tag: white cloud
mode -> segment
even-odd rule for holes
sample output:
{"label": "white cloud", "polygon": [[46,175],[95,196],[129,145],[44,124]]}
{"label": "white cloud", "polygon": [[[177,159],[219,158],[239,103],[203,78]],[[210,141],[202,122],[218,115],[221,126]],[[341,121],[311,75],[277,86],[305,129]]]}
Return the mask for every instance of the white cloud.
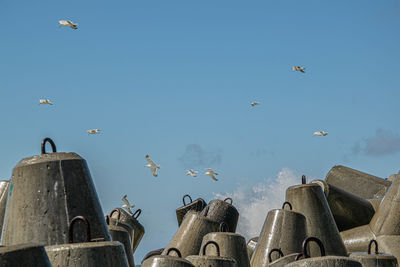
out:
{"label": "white cloud", "polygon": [[283,168],[274,179],[268,179],[253,186],[245,185],[241,185],[233,193],[214,193],[215,198],[222,199],[230,196],[233,200],[233,204],[238,210],[240,212],[237,233],[243,235],[248,241],[248,239],[259,235],[267,214],[270,210],[280,208],[285,200],[285,195],[286,189],[290,186],[301,183],[301,176],[287,168]]}

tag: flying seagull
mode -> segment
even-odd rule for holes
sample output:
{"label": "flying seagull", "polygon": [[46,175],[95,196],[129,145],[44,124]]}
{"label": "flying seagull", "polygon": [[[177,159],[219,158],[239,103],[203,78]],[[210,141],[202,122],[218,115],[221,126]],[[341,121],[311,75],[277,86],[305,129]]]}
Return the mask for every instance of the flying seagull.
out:
{"label": "flying seagull", "polygon": [[99,134],[101,130],[97,129],[92,129],[87,131],[88,133],[88,135],[93,134]]}
{"label": "flying seagull", "polygon": [[153,176],[157,177],[158,176],[157,171],[161,166],[160,165],[156,165],[150,158],[149,155],[146,155],[146,160],[150,163],[144,166],[150,168],[153,175]]}
{"label": "flying seagull", "polygon": [[292,69],[292,71],[299,71],[303,73],[305,73],[305,67],[297,66],[293,66]]}
{"label": "flying seagull", "polygon": [[210,168],[206,168],[207,172],[204,173],[204,175],[207,175],[213,179],[213,180],[218,181],[218,179],[214,176],[219,174]]}
{"label": "flying seagull", "polygon": [[252,102],[251,105],[253,107],[260,104],[260,102]]}
{"label": "flying seagull", "polygon": [[313,136],[324,136],[328,135],[328,132],[322,131],[317,131],[313,133]]}
{"label": "flying seagull", "polygon": [[46,104],[53,105],[53,103],[48,99],[41,99],[40,98],[39,103],[38,105],[42,104]]}
{"label": "flying seagull", "polygon": [[193,177],[197,177],[197,175],[198,171],[194,171],[193,169],[189,169],[189,171],[188,169],[186,175],[189,175]]}
{"label": "flying seagull", "polygon": [[59,23],[59,27],[63,26],[68,27],[69,27],[76,30],[77,28],[78,30],[77,25],[79,24],[74,23],[69,20],[60,20]]}
{"label": "flying seagull", "polygon": [[132,215],[133,215],[133,213],[131,209],[132,208],[136,207],[134,206],[136,205],[131,205],[127,199],[127,195],[124,195],[122,199],[122,200],[125,204],[121,207],[126,210]]}

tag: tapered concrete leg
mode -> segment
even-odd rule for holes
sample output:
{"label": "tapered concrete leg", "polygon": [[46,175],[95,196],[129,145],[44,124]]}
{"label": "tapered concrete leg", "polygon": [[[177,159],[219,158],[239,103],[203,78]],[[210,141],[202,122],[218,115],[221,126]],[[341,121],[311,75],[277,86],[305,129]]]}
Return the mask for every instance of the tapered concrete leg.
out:
{"label": "tapered concrete leg", "polygon": [[238,223],[239,213],[236,208],[232,204],[232,198],[227,198],[224,200],[214,200],[210,201],[208,205],[207,205],[200,214],[210,219],[219,223],[219,224],[223,222],[227,224],[229,232],[235,232]]}
{"label": "tapered concrete leg", "polygon": [[369,201],[373,208],[375,212],[375,214],[378,209],[381,203],[383,198],[377,198],[375,199],[367,199],[367,201]]}
{"label": "tapered concrete leg", "polygon": [[283,267],[292,262],[294,262],[298,254],[299,253],[293,253],[288,255],[287,255],[283,257],[277,259],[271,263],[267,264],[269,265],[265,265],[263,266],[274,267]]}
{"label": "tapered concrete leg", "polygon": [[[192,198],[188,195],[184,195],[183,198],[183,206],[177,209],[176,208],[176,213],[178,224],[178,226],[180,226],[182,222],[184,217],[189,210],[192,210],[201,212],[207,205],[207,203],[201,198],[199,198],[194,201],[192,201]],[[189,203],[185,202],[187,201],[191,201]]]}
{"label": "tapered concrete leg", "polygon": [[247,244],[247,250],[249,258],[249,260],[251,259],[256,247],[259,237],[254,237],[250,239]]}
{"label": "tapered concrete leg", "polygon": [[24,266],[47,267],[51,267],[51,265],[47,255],[43,246],[41,245],[31,243],[29,244],[24,244],[0,247],[0,267],[15,267]]}
{"label": "tapered concrete leg", "polygon": [[324,256],[326,257],[315,257],[304,259],[287,264],[285,267],[362,267],[361,263],[353,259],[351,259],[347,257],[329,256]]}
{"label": "tapered concrete leg", "polygon": [[360,197],[365,199],[382,198],[385,194],[391,183],[390,181],[359,171],[343,166],[334,166],[329,172],[326,177],[326,182],[342,189]]}
{"label": "tapered concrete leg", "polygon": [[[301,249],[302,241],[307,237],[307,228],[305,216],[300,213],[288,210],[278,209],[269,211],[260,234],[259,240],[251,261],[251,267],[264,266],[269,265],[269,254],[272,249],[279,248],[285,254],[298,253]],[[275,260],[275,254],[271,259]]]}
{"label": "tapered concrete leg", "polygon": [[[179,249],[171,247],[165,253],[165,255],[156,255],[146,259],[142,262],[142,267],[195,267],[192,263],[187,260],[182,258],[182,255]],[[173,252],[176,256],[171,256]]]}
{"label": "tapered concrete leg", "polygon": [[128,263],[130,267],[135,267],[134,260],[132,252],[130,235],[129,234],[124,228],[119,226],[109,225],[109,229],[111,237],[113,241],[118,241],[123,244]]}
{"label": "tapered concrete leg", "polygon": [[340,232],[341,231],[347,230],[352,228],[364,225],[369,223],[373,216],[375,212],[373,207],[370,202],[360,197],[333,185],[326,182],[322,180],[315,180],[310,183],[315,183],[320,185],[324,192],[338,228]]}
{"label": "tapered concrete leg", "polygon": [[[374,267],[378,266],[383,267],[398,267],[398,263],[396,257],[393,256],[388,254],[379,253],[379,248],[378,244],[376,240],[371,240],[369,244],[368,251],[366,252],[355,252],[350,254],[349,257],[354,259],[358,261],[363,264],[361,265],[364,267]],[[374,251],[373,249],[372,251],[373,247],[374,245]]]}
{"label": "tapered concrete leg", "polygon": [[0,236],[1,236],[6,209],[7,202],[8,196],[9,185],[10,185],[9,181],[5,180],[7,181],[0,181]]}
{"label": "tapered concrete leg", "polygon": [[369,225],[366,225],[358,227],[352,229],[341,232],[340,234],[345,245],[349,253],[350,252],[367,251],[370,240],[376,239],[375,235],[372,231]]}
{"label": "tapered concrete leg", "polygon": [[400,260],[400,236],[396,235],[396,236],[383,235],[376,238],[376,239],[379,245],[379,250],[382,252],[392,255],[397,258],[397,261],[399,264]]}
{"label": "tapered concrete leg", "polygon": [[[306,217],[307,227],[307,236],[315,237],[321,240],[325,247],[326,254],[330,255],[347,256],[347,252],[338,230],[332,214],[325,196],[320,185],[315,184],[304,184],[290,187],[286,190],[286,201],[291,203],[294,211],[301,213]],[[311,243],[311,256],[319,255],[319,249],[314,246]]]}

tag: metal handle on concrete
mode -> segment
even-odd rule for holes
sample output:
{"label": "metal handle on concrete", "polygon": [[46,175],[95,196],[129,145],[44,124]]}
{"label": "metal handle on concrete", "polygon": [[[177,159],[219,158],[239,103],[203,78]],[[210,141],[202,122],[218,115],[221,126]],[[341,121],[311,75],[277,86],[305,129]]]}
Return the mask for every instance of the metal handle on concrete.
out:
{"label": "metal handle on concrete", "polygon": [[179,258],[182,258],[181,252],[176,248],[172,247],[168,249],[166,254],[167,254],[168,256],[171,251],[175,251],[178,255]]}
{"label": "metal handle on concrete", "polygon": [[306,176],[304,175],[302,175],[302,184],[306,184]]}
{"label": "metal handle on concrete", "polygon": [[117,208],[113,210],[112,210],[109,215],[111,218],[114,212],[118,212],[118,215],[117,220],[120,220],[120,217],[121,213],[119,209]]}
{"label": "metal handle on concrete", "polygon": [[141,215],[142,210],[140,209],[136,210],[133,214],[132,217],[136,219]]}
{"label": "metal handle on concrete", "polygon": [[202,256],[206,256],[206,247],[211,244],[215,245],[217,252],[217,256],[220,257],[220,249],[218,244],[214,241],[208,241],[204,246],[202,252]]}
{"label": "metal handle on concrete", "polygon": [[287,204],[288,205],[290,209],[291,210],[292,210],[292,206],[291,203],[286,201],[286,202],[283,203],[282,208],[283,210]]}
{"label": "metal handle on concrete", "polygon": [[77,216],[72,219],[68,229],[69,233],[69,243],[73,243],[73,225],[79,220],[84,222],[85,223],[86,231],[86,242],[90,242],[91,238],[90,233],[90,226],[88,221],[85,217],[81,216]]}
{"label": "metal handle on concrete", "polygon": [[321,256],[325,256],[325,251],[322,241],[315,237],[309,237],[305,239],[302,244],[302,255],[304,259],[309,258],[310,258],[310,255],[308,254],[307,247],[308,243],[312,241],[316,242],[320,249]]}
{"label": "metal handle on concrete", "polygon": [[298,253],[295,258],[295,261],[297,261],[301,258],[303,257],[302,253]]}
{"label": "metal handle on concrete", "polygon": [[228,227],[227,223],[223,222],[221,222],[219,227],[219,231],[222,232],[229,232],[229,225]]}
{"label": "metal handle on concrete", "polygon": [[368,254],[371,254],[371,250],[372,244],[375,244],[375,254],[379,254],[378,251],[378,244],[376,240],[371,240],[368,246]]}
{"label": "metal handle on concrete", "polygon": [[271,264],[272,260],[272,256],[271,258],[273,252],[278,252],[279,254],[279,258],[284,256],[284,255],[281,249],[279,248],[275,248],[271,250],[268,255],[268,259]]}
{"label": "metal handle on concrete", "polygon": [[46,151],[46,150],[45,146],[47,142],[49,142],[52,148],[53,153],[57,152],[56,150],[56,146],[52,139],[48,138],[44,138],[42,141],[41,146],[41,154],[47,154]]}
{"label": "metal handle on concrete", "polygon": [[227,202],[227,200],[230,200],[230,203],[228,204],[232,204],[233,202],[232,198],[228,197],[229,198],[224,199],[224,202]]}
{"label": "metal handle on concrete", "polygon": [[191,197],[189,197],[191,196],[187,194],[183,196],[183,205],[186,206],[187,204],[185,203],[185,199],[187,196],[190,200],[190,203],[189,204],[193,202]]}

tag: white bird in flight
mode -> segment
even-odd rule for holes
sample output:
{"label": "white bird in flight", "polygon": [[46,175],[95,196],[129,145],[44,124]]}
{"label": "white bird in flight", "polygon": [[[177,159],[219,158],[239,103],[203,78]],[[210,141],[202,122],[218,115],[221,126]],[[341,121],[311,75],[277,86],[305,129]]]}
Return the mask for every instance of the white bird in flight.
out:
{"label": "white bird in flight", "polygon": [[39,103],[38,105],[42,104],[46,104],[53,105],[53,103],[48,99],[41,99],[40,98]]}
{"label": "white bird in flight", "polygon": [[252,102],[251,105],[253,107],[260,104],[260,102]]}
{"label": "white bird in flight", "polygon": [[313,133],[313,136],[324,136],[328,135],[328,132],[322,131],[317,131]]}
{"label": "white bird in flight", "polygon": [[153,176],[157,177],[158,176],[157,171],[161,166],[160,165],[156,165],[150,158],[149,155],[146,155],[146,160],[150,163],[144,166],[150,168],[153,175]]}
{"label": "white bird in flight", "polygon": [[305,67],[297,66],[293,66],[292,69],[292,71],[299,71],[303,73],[305,73]]}
{"label": "white bird in flight", "polygon": [[193,177],[197,177],[197,175],[198,171],[194,171],[193,169],[189,169],[189,171],[188,169],[186,175],[189,175]]}
{"label": "white bird in flight", "polygon": [[207,175],[213,179],[213,180],[218,181],[218,179],[214,176],[219,174],[210,168],[206,168],[207,172],[204,173],[204,175]]}
{"label": "white bird in flight", "polygon": [[69,27],[76,30],[77,28],[78,30],[77,25],[79,24],[74,23],[69,20],[60,20],[59,23],[59,27],[63,26],[68,27]]}
{"label": "white bird in flight", "polygon": [[87,131],[88,133],[88,135],[93,134],[98,134],[102,131],[98,129],[92,129]]}
{"label": "white bird in flight", "polygon": [[132,208],[136,207],[134,206],[136,205],[131,205],[127,199],[127,195],[124,195],[122,199],[122,201],[126,204],[122,205],[122,208],[126,210],[132,215],[133,215],[133,213],[131,209]]}

